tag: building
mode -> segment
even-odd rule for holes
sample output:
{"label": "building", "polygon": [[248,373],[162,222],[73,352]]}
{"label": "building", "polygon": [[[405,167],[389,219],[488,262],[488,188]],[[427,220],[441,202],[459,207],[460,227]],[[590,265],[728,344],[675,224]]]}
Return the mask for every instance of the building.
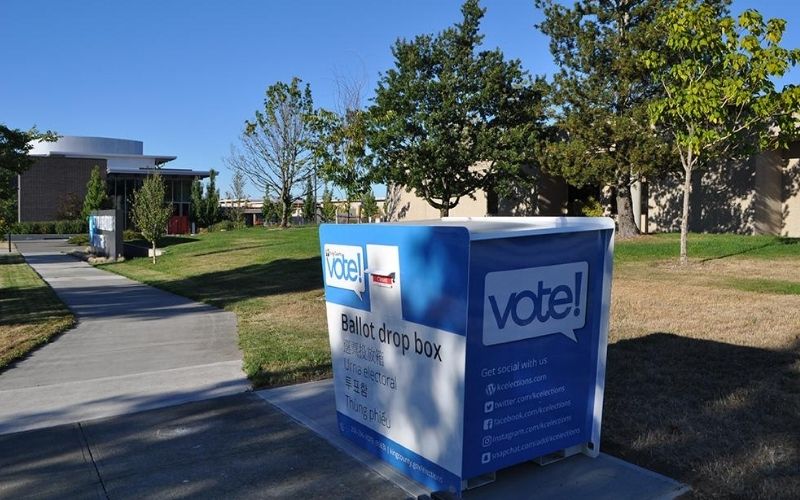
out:
{"label": "building", "polygon": [[[698,232],[778,235],[788,237],[800,237],[800,141],[796,141],[784,150],[763,152],[743,162],[731,162],[696,172],[693,176],[689,228],[693,232]],[[540,176],[536,190],[528,193],[519,193],[507,200],[499,199],[490,192],[478,191],[471,197],[463,197],[455,208],[450,210],[450,216],[530,215],[577,215],[572,204],[593,193],[569,186],[563,180]],[[683,181],[681,172],[635,183],[632,190],[634,218],[639,229],[647,233],[679,231],[682,213]],[[439,218],[439,212],[422,199],[398,186],[389,187],[385,206],[386,218],[390,220],[417,220]],[[613,207],[606,207],[609,214]]]}
{"label": "building", "polygon": [[86,193],[86,186],[93,168],[98,165],[102,177],[106,180],[109,198],[114,207],[124,210],[126,227],[130,225],[130,211],[134,193],[140,186],[147,175],[157,171],[162,175],[167,187],[167,201],[172,204],[173,213],[170,222],[170,232],[179,233],[188,232],[191,209],[191,183],[196,178],[204,178],[210,175],[208,171],[169,168],[165,166],[177,156],[143,154],[143,141],[97,137],[63,136],[54,142],[35,142],[29,154],[35,159],[32,167],[18,177],[18,218],[19,222],[56,220],[61,218],[65,206],[82,202]]}
{"label": "building", "polygon": [[[504,198],[490,191],[478,190],[470,196],[463,196],[455,207],[450,209],[449,215],[453,217],[516,216],[558,216],[567,214],[570,201],[575,194],[563,180],[530,171],[530,175],[536,175],[537,181],[533,189],[526,187]],[[402,186],[390,185],[387,189],[387,194],[383,206],[386,220],[396,221],[407,220],[422,220],[440,218],[439,209],[434,208],[412,191],[406,191]],[[475,169],[485,168],[485,164],[477,163]]]}
{"label": "building", "polygon": [[[786,150],[762,152],[743,162],[730,162],[696,172],[692,178],[692,189],[690,204],[689,231],[699,232],[779,235],[789,237],[800,237],[800,141],[796,141]],[[634,191],[634,215],[640,229],[649,232],[672,232],[680,230],[683,191],[681,174],[636,184]]]}
{"label": "building", "polygon": [[238,200],[230,198],[219,199],[219,206],[223,214],[227,214],[232,209],[238,207],[242,212],[245,225],[250,226],[259,225],[263,225],[263,199],[246,199]]}

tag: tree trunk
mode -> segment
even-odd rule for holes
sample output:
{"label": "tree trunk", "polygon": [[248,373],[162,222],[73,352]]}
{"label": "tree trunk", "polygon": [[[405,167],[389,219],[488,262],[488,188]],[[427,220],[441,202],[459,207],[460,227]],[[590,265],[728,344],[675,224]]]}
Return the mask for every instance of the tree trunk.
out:
{"label": "tree trunk", "polygon": [[446,196],[448,197],[443,197],[439,208],[440,212],[440,217],[444,218],[449,216],[450,209],[452,208],[451,204],[451,200],[450,196]]}
{"label": "tree trunk", "polygon": [[289,218],[291,210],[291,198],[284,195],[282,198],[282,208],[280,228],[288,228],[289,224]]}
{"label": "tree trunk", "polygon": [[687,242],[690,205],[690,199],[692,170],[690,166],[684,168],[685,176],[683,190],[683,202],[680,239],[680,264],[684,265],[688,264]]}
{"label": "tree trunk", "polygon": [[616,187],[616,197],[617,213],[618,233],[620,237],[625,238],[636,236],[640,234],[635,222],[633,210],[631,188],[631,184],[627,178],[617,183],[619,184]]}
{"label": "tree trunk", "polygon": [[155,239],[152,243],[152,254],[153,252],[152,259],[152,263],[155,264],[156,262],[156,244]]}

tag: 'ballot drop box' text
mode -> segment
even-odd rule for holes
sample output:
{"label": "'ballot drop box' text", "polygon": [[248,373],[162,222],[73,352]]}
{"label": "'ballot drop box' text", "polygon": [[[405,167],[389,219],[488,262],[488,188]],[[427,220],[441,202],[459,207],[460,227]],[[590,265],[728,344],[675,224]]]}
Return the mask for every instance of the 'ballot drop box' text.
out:
{"label": "'ballot drop box' text", "polygon": [[320,233],[327,316],[332,354],[338,427],[344,435],[431,489],[460,493],[469,480],[521,462],[554,453],[598,454],[603,396],[614,226],[610,218],[536,218],[477,218],[382,224],[322,225]]}

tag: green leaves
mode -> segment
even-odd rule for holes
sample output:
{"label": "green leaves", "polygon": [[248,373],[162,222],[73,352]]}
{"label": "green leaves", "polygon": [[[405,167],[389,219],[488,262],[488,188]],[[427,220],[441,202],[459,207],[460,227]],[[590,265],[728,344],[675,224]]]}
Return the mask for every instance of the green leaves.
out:
{"label": "green leaves", "polygon": [[[153,244],[154,248],[160,238],[166,234],[167,226],[172,209],[165,201],[166,187],[160,174],[154,173],[146,177],[140,189],[135,192],[132,210],[132,220],[145,239]],[[155,262],[155,253],[152,260]]]}
{"label": "green leaves", "polygon": [[550,95],[553,112],[553,140],[542,149],[546,168],[551,173],[562,176],[573,185],[612,184],[626,189],[632,179],[668,168],[671,164],[663,159],[668,149],[665,141],[651,126],[646,112],[648,103],[661,94],[662,88],[651,80],[649,69],[666,63],[661,49],[665,41],[654,30],[654,21],[663,4],[662,0],[637,0],[626,2],[591,0],[577,1],[571,9],[551,0],[537,0],[536,5],[544,10],[545,20],[537,27],[550,38],[550,49],[560,69],[554,80]]}
{"label": "green leaves", "polygon": [[698,163],[705,163],[721,156],[728,158],[751,154],[754,146],[777,137],[770,129],[779,114],[786,112],[781,94],[775,91],[771,78],[783,76],[793,62],[791,51],[779,46],[786,21],[773,19],[766,22],[756,10],[744,11],[736,21],[705,3],[692,0],[681,0],[660,16],[656,24],[660,33],[667,41],[665,49],[659,57],[647,52],[641,59],[653,72],[654,79],[663,87],[666,95],[649,105],[649,114],[654,123],[670,131],[682,153],[685,168],[692,169]]}
{"label": "green leaves", "polygon": [[0,232],[5,232],[16,219],[17,213],[17,194],[14,184],[14,179],[33,165],[33,159],[27,155],[32,147],[32,141],[39,140],[51,142],[57,140],[57,134],[51,131],[40,132],[34,127],[27,131],[16,129],[12,129],[0,123]]}
{"label": "green leaves", "polygon": [[87,191],[84,200],[81,216],[85,221],[91,212],[103,208],[107,201],[106,184],[100,173],[100,167],[95,165],[91,171],[89,180],[87,183]]}
{"label": "green leaves", "polygon": [[408,187],[445,214],[465,196],[522,176],[521,166],[535,164],[533,143],[542,133],[544,116],[542,108],[542,84],[531,81],[517,60],[507,61],[499,50],[478,50],[483,37],[478,30],[483,11],[476,0],[467,0],[462,7],[463,21],[437,34],[416,36],[413,40],[398,40],[392,49],[396,66],[381,76],[366,123],[367,145],[372,154],[372,167],[377,180]]}

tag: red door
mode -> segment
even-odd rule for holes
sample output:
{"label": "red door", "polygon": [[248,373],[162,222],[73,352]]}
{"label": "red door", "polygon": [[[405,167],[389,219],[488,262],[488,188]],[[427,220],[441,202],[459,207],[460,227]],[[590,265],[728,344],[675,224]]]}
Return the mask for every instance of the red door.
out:
{"label": "red door", "polygon": [[187,234],[189,231],[189,220],[188,216],[171,216],[169,220],[168,227],[168,234]]}

